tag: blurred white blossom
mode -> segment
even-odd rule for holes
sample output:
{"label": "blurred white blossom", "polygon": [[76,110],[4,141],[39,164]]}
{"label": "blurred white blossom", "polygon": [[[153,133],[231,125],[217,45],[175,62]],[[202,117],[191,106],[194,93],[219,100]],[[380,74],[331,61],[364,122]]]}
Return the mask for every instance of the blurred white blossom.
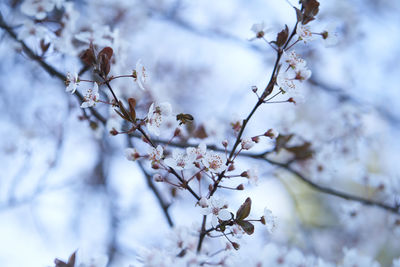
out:
{"label": "blurred white blossom", "polygon": [[157,136],[161,135],[160,134],[160,128],[162,125],[172,113],[172,109],[170,104],[166,102],[157,105],[154,103],[150,106],[149,111],[147,117],[147,127],[149,131],[150,132]]}
{"label": "blurred white blossom", "polygon": [[95,82],[93,86],[93,88],[89,88],[86,93],[84,97],[83,103],[81,104],[81,108],[84,108],[93,107],[99,100],[98,84]]}

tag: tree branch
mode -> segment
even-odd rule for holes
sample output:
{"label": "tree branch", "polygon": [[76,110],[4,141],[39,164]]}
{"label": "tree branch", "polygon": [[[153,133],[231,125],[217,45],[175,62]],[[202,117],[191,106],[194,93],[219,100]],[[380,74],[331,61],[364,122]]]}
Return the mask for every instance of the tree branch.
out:
{"label": "tree branch", "polygon": [[[28,47],[24,41],[18,39],[16,34],[10,26],[3,20],[3,16],[0,14],[0,27],[8,33],[8,35],[22,46],[23,50],[29,58],[36,62],[50,75],[55,77],[64,82],[66,81],[66,76],[44,61],[44,59],[36,54],[32,49]],[[104,124],[106,123],[106,119],[99,113],[94,108],[90,108],[91,114]],[[80,92],[76,91],[74,95],[78,98],[80,103],[82,103],[84,99],[83,95]]]}

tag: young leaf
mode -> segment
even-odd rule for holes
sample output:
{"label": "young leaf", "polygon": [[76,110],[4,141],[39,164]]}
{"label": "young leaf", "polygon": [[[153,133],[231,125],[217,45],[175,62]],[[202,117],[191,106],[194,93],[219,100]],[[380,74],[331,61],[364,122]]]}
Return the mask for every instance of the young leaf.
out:
{"label": "young leaf", "polygon": [[94,49],[92,44],[90,44],[90,47],[80,54],[80,57],[81,59],[86,65],[91,66],[96,65],[96,58],[94,53]]}
{"label": "young leaf", "polygon": [[130,114],[129,112],[130,118],[133,121],[131,122],[135,122],[136,118],[135,105],[136,107],[136,100],[133,98],[129,98],[128,100],[129,108]]}
{"label": "young leaf", "polygon": [[287,25],[285,25],[285,29],[278,33],[276,40],[276,42],[275,42],[278,47],[282,47],[286,42],[288,38],[289,34],[289,30]]}
{"label": "young leaf", "polygon": [[297,9],[299,8],[294,7],[294,8],[296,12],[297,22],[301,23],[303,19],[303,15],[301,11],[302,10]]}
{"label": "young leaf", "polygon": [[319,2],[316,0],[302,0],[303,12],[303,17],[302,24],[305,25],[316,18],[313,18],[318,14],[319,10]]}
{"label": "young leaf", "polygon": [[107,76],[110,71],[111,62],[111,58],[113,54],[113,51],[111,47],[106,47],[100,51],[97,58],[98,60],[101,73],[105,75],[103,76]]}
{"label": "young leaf", "polygon": [[250,235],[254,233],[254,225],[251,223],[247,221],[239,221],[236,223],[242,227],[242,228],[246,233],[246,234]]}
{"label": "young leaf", "polygon": [[248,197],[242,205],[241,205],[237,211],[236,215],[236,219],[237,221],[241,221],[249,216],[251,208],[251,199]]}

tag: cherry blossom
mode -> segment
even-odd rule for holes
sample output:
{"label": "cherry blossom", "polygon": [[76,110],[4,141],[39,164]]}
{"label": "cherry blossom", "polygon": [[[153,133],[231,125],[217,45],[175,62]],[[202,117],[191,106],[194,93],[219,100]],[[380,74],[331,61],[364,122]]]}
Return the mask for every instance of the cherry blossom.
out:
{"label": "cherry blossom", "polygon": [[249,183],[253,185],[258,185],[258,169],[255,167],[252,168],[246,171],[247,176],[248,180]]}
{"label": "cherry blossom", "polygon": [[220,155],[214,152],[207,152],[205,156],[202,160],[202,162],[206,168],[207,168],[212,172],[216,173],[220,173],[225,170],[227,166],[225,165],[226,159]]}
{"label": "cherry blossom", "polygon": [[325,31],[321,32],[321,35],[325,46],[328,47],[335,46],[338,42],[338,35],[336,31],[336,27],[333,25],[329,25]]}
{"label": "cherry blossom", "polygon": [[160,128],[165,121],[166,121],[167,117],[171,115],[172,109],[170,104],[166,102],[157,105],[154,103],[150,106],[149,111],[147,117],[147,127],[150,132],[157,136],[161,135],[160,134]]}
{"label": "cherry blossom", "polygon": [[163,155],[163,147],[160,145],[159,144],[156,148],[150,147],[149,152],[149,159],[153,162],[158,162],[162,159]]}
{"label": "cherry blossom", "polygon": [[35,16],[36,19],[40,20],[44,19],[47,15],[47,13],[53,10],[55,5],[54,1],[50,0],[26,0],[22,3],[21,8],[21,12],[29,16]]}
{"label": "cherry blossom", "polygon": [[17,36],[19,40],[25,40],[29,37],[35,37],[39,39],[44,39],[50,35],[49,31],[44,27],[40,25],[35,24],[32,20],[25,20],[23,25]]}
{"label": "cherry blossom", "polygon": [[260,22],[262,23],[257,23],[252,25],[251,30],[252,31],[257,35],[249,40],[253,40],[259,38],[263,38],[266,32],[267,33],[271,30],[266,27],[265,22]]}
{"label": "cherry blossom", "polygon": [[75,92],[79,85],[80,80],[79,79],[78,74],[75,72],[71,74],[72,73],[68,72],[66,78],[65,85],[66,83],[66,91],[71,93],[72,94]]}
{"label": "cherry blossom", "polygon": [[147,75],[146,70],[142,63],[141,59],[139,59],[136,64],[136,67],[134,73],[136,74],[136,78],[134,79],[137,83],[140,89],[144,90],[142,91],[146,90],[145,88],[146,78],[147,80]]}
{"label": "cherry blossom", "polygon": [[97,83],[94,83],[93,89],[88,89],[84,97],[84,100],[82,104],[81,103],[81,108],[86,108],[94,106],[99,100],[98,101],[99,97],[98,87]]}
{"label": "cherry blossom", "polygon": [[193,156],[189,156],[183,151],[178,149],[174,149],[172,152],[172,157],[167,158],[164,160],[165,164],[175,169],[180,170],[189,169],[195,166],[193,164],[194,158]]}
{"label": "cherry blossom", "polygon": [[136,149],[134,148],[126,148],[125,151],[125,156],[129,161],[133,161],[137,160],[140,156],[140,155]]}
{"label": "cherry blossom", "polygon": [[232,217],[231,213],[226,209],[228,206],[226,201],[221,198],[220,198],[213,196],[208,199],[208,207],[204,208],[201,209],[201,214],[206,215],[212,214],[212,225],[214,226],[218,225],[218,219],[223,221],[230,220]]}
{"label": "cherry blossom", "polygon": [[273,216],[272,211],[267,208],[264,208],[264,214],[261,219],[263,224],[266,226],[269,233],[272,233],[273,229],[274,230],[276,223],[276,218],[277,217]]}
{"label": "cherry blossom", "polygon": [[296,70],[296,69],[303,68],[306,66],[306,61],[299,56],[295,51],[290,51],[292,52],[283,52],[282,59],[283,57],[283,60],[288,66],[289,67]]}
{"label": "cherry blossom", "polygon": [[187,155],[188,155],[195,158],[196,161],[198,161],[202,159],[206,154],[207,150],[206,144],[204,143],[200,143],[198,147],[190,147],[186,149],[186,151]]}
{"label": "cherry blossom", "polygon": [[297,26],[296,31],[297,36],[298,34],[299,40],[303,40],[304,42],[305,43],[314,39],[314,36],[311,31],[309,26],[299,23]]}
{"label": "cherry blossom", "polygon": [[380,264],[369,257],[361,254],[355,249],[350,249],[344,248],[343,250],[344,256],[343,261],[341,265],[338,266],[342,267],[363,266],[374,267],[380,267]]}
{"label": "cherry blossom", "polygon": [[311,70],[308,69],[306,65],[306,61],[301,58],[293,51],[289,53],[284,53],[283,56],[284,62],[282,71],[279,74],[277,78],[277,83],[281,90],[282,90],[286,93],[293,94],[297,86],[302,82],[310,78],[311,74]]}
{"label": "cherry blossom", "polygon": [[279,74],[277,78],[277,83],[281,90],[282,90],[285,92],[291,92],[295,90],[296,89],[296,85],[294,77],[293,76],[295,75],[291,75],[287,72],[279,73]]}
{"label": "cherry blossom", "polygon": [[93,24],[91,28],[91,29],[79,32],[80,33],[75,34],[75,39],[87,44],[93,43],[101,47],[109,46],[113,46],[113,42],[116,36],[118,36],[118,29],[111,31],[110,27],[106,25],[94,24]]}
{"label": "cherry blossom", "polygon": [[201,197],[197,204],[201,207],[204,208],[208,207],[208,202],[206,198],[205,197]]}
{"label": "cherry blossom", "polygon": [[243,150],[248,150],[252,148],[255,144],[255,142],[250,138],[244,138],[246,139],[242,139],[241,142],[241,146]]}

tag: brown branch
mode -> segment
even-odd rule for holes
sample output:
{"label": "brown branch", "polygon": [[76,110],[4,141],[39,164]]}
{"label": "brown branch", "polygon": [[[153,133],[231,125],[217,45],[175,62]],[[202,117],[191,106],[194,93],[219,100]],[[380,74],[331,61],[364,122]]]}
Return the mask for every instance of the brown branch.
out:
{"label": "brown branch", "polygon": [[[269,81],[266,86],[262,95],[257,102],[247,117],[243,122],[242,126],[234,144],[230,152],[227,160],[226,165],[229,165],[232,161],[234,155],[241,141],[241,138],[248,123],[259,107],[264,103],[267,96],[271,94],[275,85],[276,79],[279,72],[279,65],[283,51],[287,48],[292,39],[295,35],[298,22],[297,21],[290,35],[283,46],[278,48],[276,52],[277,56],[275,61],[273,70],[270,77]],[[210,198],[216,191],[220,182],[221,182],[224,177],[225,171],[224,171],[219,174],[217,179],[214,183],[209,195]],[[197,248],[198,252],[201,250],[201,246],[204,239],[205,235],[204,231],[200,231],[198,246]],[[203,219],[203,223],[205,223],[205,219]]]}
{"label": "brown branch", "polygon": [[[36,54],[33,50],[26,45],[24,41],[18,39],[16,34],[10,26],[3,20],[3,17],[0,13],[0,28],[4,29],[10,37],[20,44],[23,50],[28,57],[39,64],[49,75],[55,77],[64,82],[66,81],[66,76],[44,61],[44,59]],[[106,119],[99,113],[93,108],[89,108],[93,116],[95,117],[104,124],[106,123]],[[83,95],[76,90],[75,95],[79,100],[80,103],[82,103],[84,99]]]}
{"label": "brown branch", "polygon": [[[398,214],[400,214],[400,206],[396,205],[392,206],[369,199],[358,196],[348,193],[326,187],[312,181],[312,179],[302,174],[291,166],[291,163],[282,163],[265,158],[274,151],[269,150],[262,153],[255,154],[253,153],[243,152],[238,155],[242,157],[252,158],[258,160],[264,160],[270,164],[286,170],[287,171],[293,174],[311,188],[322,193],[335,196],[344,199],[359,202],[366,205],[373,206]],[[184,148],[187,147],[187,143],[175,142],[170,142],[163,140],[153,140],[156,142],[162,144],[167,144],[174,147]],[[225,149],[214,146],[208,146],[207,149],[218,152],[224,153]],[[192,146],[198,146],[198,144],[192,144]],[[134,135],[132,136],[138,138],[138,137]]]}
{"label": "brown branch", "polygon": [[[169,167],[169,172],[173,174],[181,183],[183,188],[188,190],[197,200],[200,200],[200,198],[188,184],[184,179],[184,178],[179,175],[172,167]],[[153,148],[154,148],[158,147],[156,145],[141,127],[141,125],[136,125],[136,122],[134,125],[145,139]],[[118,103],[120,102],[116,95],[115,96],[114,91],[111,86],[109,82],[102,75],[102,78],[113,95],[114,99]]]}
{"label": "brown branch", "polygon": [[[309,186],[314,189],[320,192],[338,197],[344,199],[359,202],[365,205],[378,207],[396,214],[399,215],[400,213],[400,206],[396,205],[392,206],[379,202],[369,199],[347,193],[317,184],[307,177],[302,174],[298,171],[293,168],[290,164],[277,162],[264,157],[262,159],[266,161],[271,164],[279,167],[284,169],[293,174]],[[261,159],[261,158],[256,156],[255,158]]]}

